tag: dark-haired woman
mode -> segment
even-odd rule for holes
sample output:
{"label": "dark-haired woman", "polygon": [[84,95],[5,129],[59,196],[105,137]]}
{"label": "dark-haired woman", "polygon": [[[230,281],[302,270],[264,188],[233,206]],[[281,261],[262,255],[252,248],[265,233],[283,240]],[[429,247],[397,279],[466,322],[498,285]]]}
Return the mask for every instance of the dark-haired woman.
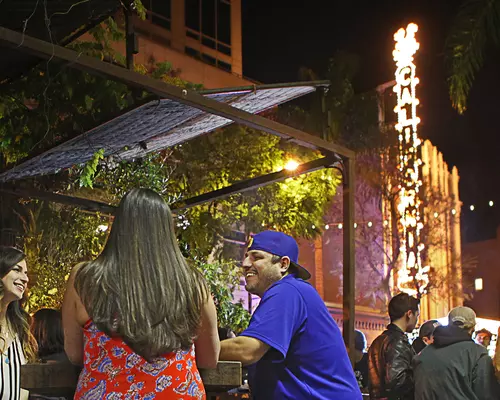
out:
{"label": "dark-haired woman", "polygon": [[64,351],[64,335],[62,325],[62,317],[60,311],[53,309],[44,308],[37,311],[33,316],[31,328],[32,333],[38,345],[38,358],[44,363],[48,363],[69,362],[69,361]]}
{"label": "dark-haired woman", "polygon": [[22,306],[28,283],[27,267],[24,253],[16,248],[0,246],[0,275],[1,279],[0,294],[0,400],[14,399],[15,400],[27,398],[28,392],[20,388],[20,374],[21,366],[28,361],[34,361],[36,357],[36,343],[30,332],[30,317]]}
{"label": "dark-haired woman", "polygon": [[121,398],[126,395],[131,398],[152,399],[206,399],[205,391],[197,368],[215,368],[220,348],[215,307],[204,279],[200,273],[186,262],[179,249],[174,230],[174,224],[169,207],[160,195],[148,189],[134,189],[125,195],[118,207],[106,246],[96,260],[77,266],[71,274],[63,306],[63,321],[66,353],[72,362],[84,364],[74,399]]}

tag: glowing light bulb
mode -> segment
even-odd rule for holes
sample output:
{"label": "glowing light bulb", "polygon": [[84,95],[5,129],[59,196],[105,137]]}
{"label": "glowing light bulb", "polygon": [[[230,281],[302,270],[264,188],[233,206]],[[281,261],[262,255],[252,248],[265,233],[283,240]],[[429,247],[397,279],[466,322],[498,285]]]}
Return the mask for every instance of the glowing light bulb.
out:
{"label": "glowing light bulb", "polygon": [[328,230],[329,229],[329,225],[327,225],[329,224],[325,225],[325,229]]}
{"label": "glowing light bulb", "polygon": [[97,227],[97,231],[100,232],[104,232],[108,230],[108,225],[106,225],[102,224],[104,225],[100,225]]}
{"label": "glowing light bulb", "polygon": [[284,168],[289,171],[294,171],[298,168],[299,164],[297,161],[293,160],[289,160],[286,164]]}
{"label": "glowing light bulb", "polygon": [[494,204],[494,202],[493,201],[489,201],[489,205],[491,208]]}
{"label": "glowing light bulb", "polygon": [[372,227],[372,225],[373,225],[371,221],[370,221],[367,223],[368,227]]}
{"label": "glowing light bulb", "polygon": [[474,211],[475,210],[475,206],[473,205],[471,205],[470,208],[471,211]]}
{"label": "glowing light bulb", "polygon": [[343,228],[343,224],[341,223],[339,224],[338,225],[338,229],[342,229]]}

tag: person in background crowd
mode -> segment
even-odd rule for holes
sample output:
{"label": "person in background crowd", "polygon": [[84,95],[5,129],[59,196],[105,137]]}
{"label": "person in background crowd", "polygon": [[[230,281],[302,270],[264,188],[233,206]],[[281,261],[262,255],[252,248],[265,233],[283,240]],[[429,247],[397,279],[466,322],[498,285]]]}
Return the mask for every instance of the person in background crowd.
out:
{"label": "person in background crowd", "polygon": [[437,327],[434,332],[434,342],[414,358],[413,364],[415,381],[415,400],[496,400],[500,399],[499,385],[495,377],[492,361],[485,348],[473,342],[471,337],[476,324],[476,316],[474,311],[467,307],[456,307],[448,314],[448,326]]}
{"label": "person in background crowd", "polygon": [[245,275],[247,292],[260,296],[261,300],[252,317],[248,328],[237,337],[222,341],[220,360],[240,361],[245,365],[253,365],[249,367],[250,385],[254,400],[283,399],[306,400],[361,400],[362,396],[357,384],[340,331],[321,298],[313,286],[306,282],[311,276],[307,270],[298,264],[298,245],[292,237],[280,232],[264,231],[253,236],[250,241],[242,265]]}
{"label": "person in background crowd", "polygon": [[486,329],[481,329],[475,333],[475,339],[476,343],[481,345],[487,349],[490,345],[492,337],[492,333]]}
{"label": "person in background crowd", "polygon": [[361,390],[368,389],[368,355],[366,352],[366,338],[364,334],[360,330],[355,330],[355,345],[354,370],[357,381],[359,386]]}
{"label": "person in background crowd", "polygon": [[29,393],[20,387],[20,373],[22,365],[36,360],[36,342],[30,331],[30,317],[23,307],[28,283],[28,274],[25,254],[21,250],[11,247],[0,246],[0,354],[0,400],[12,400],[27,399]]}
{"label": "person in background crowd", "polygon": [[61,313],[57,310],[44,308],[37,311],[33,316],[31,327],[32,333],[38,345],[38,355],[40,360],[45,363],[69,362],[69,361],[64,350],[64,337]]}
{"label": "person in background crowd", "polygon": [[436,320],[430,320],[421,325],[419,332],[419,336],[413,341],[412,346],[416,354],[420,353],[425,347],[433,343],[434,339],[433,335],[435,328],[442,325]]}
{"label": "person in background crowd", "polygon": [[370,399],[404,400],[413,399],[414,384],[411,364],[415,353],[409,342],[406,333],[412,332],[417,324],[420,312],[420,301],[405,293],[399,293],[389,301],[389,314],[391,322],[383,333],[374,340],[368,352],[369,382],[369,389]]}
{"label": "person in background crowd", "polygon": [[74,399],[135,398],[146,399],[206,399],[206,393],[197,368],[216,368],[220,347],[217,329],[217,317],[214,303],[202,274],[185,260],[179,248],[174,229],[175,225],[168,205],[160,195],[150,189],[132,189],[122,199],[117,209],[106,245],[96,260],[78,265],[70,274],[62,309],[66,353],[73,363],[83,365]]}

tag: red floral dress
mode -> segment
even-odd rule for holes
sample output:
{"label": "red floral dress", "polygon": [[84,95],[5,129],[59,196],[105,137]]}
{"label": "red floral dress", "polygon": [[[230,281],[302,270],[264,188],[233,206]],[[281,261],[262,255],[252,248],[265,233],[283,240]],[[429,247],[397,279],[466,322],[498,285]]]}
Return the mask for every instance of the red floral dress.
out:
{"label": "red floral dress", "polygon": [[84,366],[80,375],[74,399],[96,400],[169,399],[185,400],[190,399],[206,400],[206,394],[196,365],[195,358],[194,346],[189,350],[170,353],[150,363],[136,353],[119,338],[111,338],[99,330],[91,320],[84,327]]}

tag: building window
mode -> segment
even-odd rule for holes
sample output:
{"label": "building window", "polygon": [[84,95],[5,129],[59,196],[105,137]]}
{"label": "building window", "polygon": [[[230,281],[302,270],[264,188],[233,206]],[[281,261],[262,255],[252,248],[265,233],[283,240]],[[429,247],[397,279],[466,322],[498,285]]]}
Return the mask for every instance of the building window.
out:
{"label": "building window", "polygon": [[226,63],[222,61],[218,60],[218,65],[217,63],[218,68],[219,68],[228,72],[232,72],[232,68],[231,64]]}
{"label": "building window", "polygon": [[147,10],[147,18],[153,23],[167,30],[171,30],[171,0],[144,0],[143,3]]}
{"label": "building window", "polygon": [[230,3],[223,0],[219,0],[217,10],[217,41],[230,45],[231,43],[231,10]]}
{"label": "building window", "polygon": [[230,2],[226,0],[185,0],[185,24],[188,29],[202,34],[203,37],[207,37],[217,42],[223,43],[227,45],[231,45],[231,15]]}
{"label": "building window", "polygon": [[185,0],[185,23],[186,27],[195,31],[200,32],[200,10],[201,0]]}
{"label": "building window", "polygon": [[201,57],[201,56],[200,52],[190,47],[186,46],[185,49],[185,54],[186,54],[192,57],[200,59]]}
{"label": "building window", "polygon": [[200,60],[208,64],[216,67],[220,69],[228,72],[232,72],[232,68],[231,64],[224,62],[213,57],[207,54],[201,52],[186,45],[185,50],[185,54],[192,57]]}

